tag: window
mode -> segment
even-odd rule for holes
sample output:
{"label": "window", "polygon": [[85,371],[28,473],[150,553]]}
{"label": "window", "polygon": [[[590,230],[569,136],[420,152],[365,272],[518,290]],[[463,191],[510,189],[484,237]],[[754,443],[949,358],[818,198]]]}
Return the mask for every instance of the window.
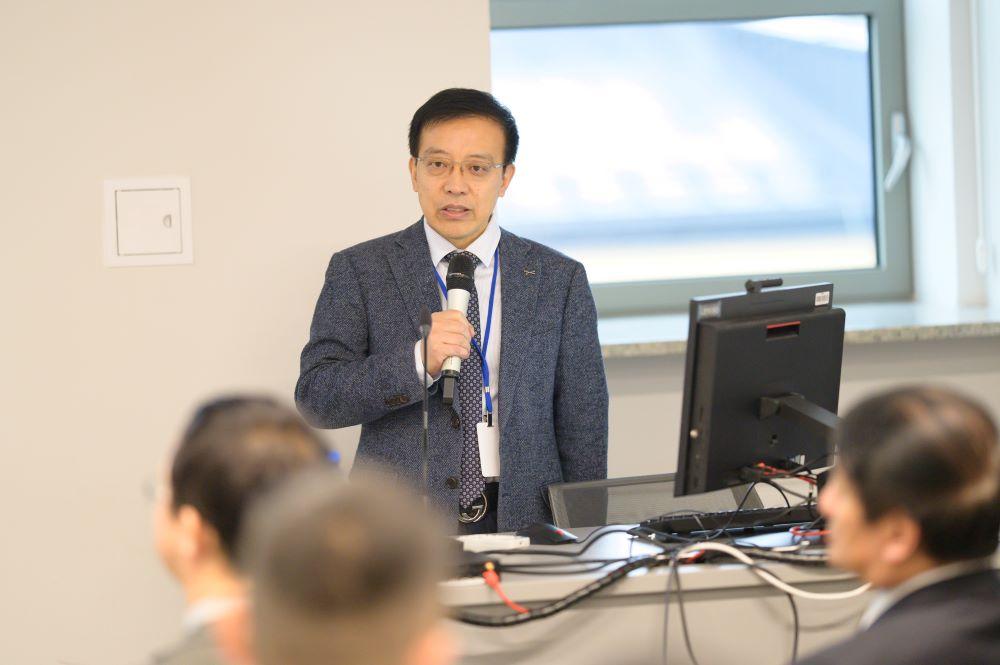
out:
{"label": "window", "polygon": [[535,2],[494,0],[491,46],[494,94],[515,113],[522,135],[517,176],[501,207],[503,226],[563,251],[585,262],[602,315],[679,308],[693,295],[735,290],[746,276],[785,276],[790,284],[827,279],[834,281],[839,299],[906,297],[910,291],[908,216],[905,181],[887,194],[882,188],[882,137],[887,135],[888,109],[902,111],[902,47],[900,2],[597,2],[575,1]]}

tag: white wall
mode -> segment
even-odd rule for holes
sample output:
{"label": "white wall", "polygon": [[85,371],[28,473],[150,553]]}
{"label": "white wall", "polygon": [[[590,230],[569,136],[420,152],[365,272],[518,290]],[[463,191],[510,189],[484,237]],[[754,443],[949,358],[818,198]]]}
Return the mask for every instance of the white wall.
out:
{"label": "white wall", "polygon": [[921,301],[946,307],[986,305],[987,300],[986,282],[976,263],[976,246],[979,218],[976,140],[976,111],[973,92],[975,77],[970,0],[904,0],[908,114],[913,150],[910,166],[911,212],[913,235],[914,291]]}
{"label": "white wall", "polygon": [[[408,120],[419,103],[444,86],[489,86],[487,0],[288,1],[0,0],[0,325],[0,526],[0,662],[21,665],[64,663],[85,665],[134,663],[175,635],[182,601],[155,560],[149,537],[149,506],[142,493],[196,399],[227,389],[266,389],[291,399],[300,351],[329,256],[335,249],[400,228],[420,216],[406,173]],[[108,269],[101,265],[102,180],[107,177],[170,175],[192,177],[195,262],[194,266]]]}
{"label": "white wall", "polygon": [[988,253],[989,268],[988,285],[991,303],[1000,304],[1000,214],[1000,4],[992,0],[974,0],[974,20],[978,61],[977,75],[980,137],[979,146],[981,172],[980,183],[981,207],[989,246]]}
{"label": "white wall", "polygon": [[[606,364],[611,395],[610,421],[609,476],[617,477],[675,472],[679,437],[684,360],[683,355],[653,358],[611,359]],[[985,402],[995,414],[1000,414],[1000,339],[867,345],[849,345],[845,347],[840,404],[842,413],[870,392],[899,384],[931,381],[963,390]]]}

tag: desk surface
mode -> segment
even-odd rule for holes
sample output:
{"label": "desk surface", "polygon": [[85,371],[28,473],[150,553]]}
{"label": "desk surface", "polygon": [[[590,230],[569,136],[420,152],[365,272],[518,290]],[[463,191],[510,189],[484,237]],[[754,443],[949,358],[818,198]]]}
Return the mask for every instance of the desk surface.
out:
{"label": "desk surface", "polygon": [[[690,663],[683,643],[675,589],[671,592],[669,617],[665,617],[668,567],[636,571],[578,606],[548,618],[508,628],[485,628],[456,623],[464,663],[658,663],[662,662],[665,618],[667,622],[669,663]],[[783,664],[790,659],[793,633],[790,607],[786,596],[758,578],[741,563],[683,565],[679,570],[689,628],[696,655],[703,665],[736,661]],[[850,635],[863,608],[871,601],[867,595],[843,601],[796,601],[800,619],[800,656]],[[563,597],[603,575],[614,566],[602,571],[561,576],[505,574],[501,582],[507,595],[521,604],[540,604]],[[853,575],[823,567],[808,567],[769,562],[763,564],[786,582],[811,591],[846,591],[860,584]],[[481,579],[451,580],[442,586],[443,600],[447,606],[484,614],[503,614],[509,611]],[[569,562],[652,554],[663,550],[622,533],[606,535],[580,558]],[[503,562],[550,561],[556,557],[517,554],[503,556]],[[564,551],[577,549],[579,545],[566,545],[553,548]],[[584,529],[573,532],[582,538],[592,530]]]}
{"label": "desk surface", "polygon": [[[526,602],[540,602],[559,598],[613,570],[617,563],[599,571],[547,576],[510,573],[504,575],[502,583],[508,594]],[[693,591],[714,589],[769,586],[742,564],[736,562],[720,564],[693,564],[679,566],[684,589]],[[655,545],[632,537],[623,532],[605,535],[581,556],[566,560],[566,567],[571,568],[589,560],[614,559],[651,555],[664,551]],[[774,562],[763,564],[788,583],[806,585],[850,581],[855,586],[859,583],[852,574],[831,568],[800,566]],[[443,586],[446,605],[456,607],[467,607],[498,604],[497,596],[479,577],[448,581]],[[641,593],[665,593],[669,568],[662,566],[657,568],[636,570],[602,593],[609,595],[625,595]],[[509,554],[500,557],[502,561],[512,563],[533,563],[558,561],[555,557],[533,554]],[[579,549],[577,544],[554,546],[532,546],[532,549],[564,552]],[[595,529],[588,528],[571,531],[582,540]],[[627,529],[631,527],[623,526],[604,529]]]}

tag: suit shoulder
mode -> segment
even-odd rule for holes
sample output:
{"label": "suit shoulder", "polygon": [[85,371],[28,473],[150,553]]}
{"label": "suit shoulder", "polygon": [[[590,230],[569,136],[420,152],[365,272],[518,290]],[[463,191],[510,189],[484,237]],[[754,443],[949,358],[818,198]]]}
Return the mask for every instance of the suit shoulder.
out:
{"label": "suit shoulder", "polygon": [[553,266],[567,270],[571,273],[583,268],[583,264],[579,261],[553,248],[533,240],[512,233],[504,229],[504,233],[508,234],[513,242],[522,245],[529,250],[542,261]]}
{"label": "suit shoulder", "polygon": [[408,231],[408,229],[404,229],[375,238],[367,240],[340,250],[334,253],[334,256],[341,256],[351,258],[376,255],[381,254],[386,248],[390,247],[399,240],[402,235]]}

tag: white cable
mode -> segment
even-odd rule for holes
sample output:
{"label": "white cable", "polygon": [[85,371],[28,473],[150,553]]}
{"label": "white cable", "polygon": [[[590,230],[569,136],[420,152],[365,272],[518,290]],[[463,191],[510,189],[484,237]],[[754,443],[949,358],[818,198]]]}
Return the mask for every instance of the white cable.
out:
{"label": "white cable", "polygon": [[849,591],[843,592],[817,593],[802,590],[788,584],[770,574],[766,571],[758,568],[753,559],[735,547],[719,543],[709,542],[703,542],[689,545],[680,550],[675,557],[679,559],[698,551],[707,550],[719,551],[728,554],[739,561],[748,565],[753,572],[764,581],[784,592],[801,598],[813,600],[844,600],[860,596],[870,588],[870,584],[867,583]]}

